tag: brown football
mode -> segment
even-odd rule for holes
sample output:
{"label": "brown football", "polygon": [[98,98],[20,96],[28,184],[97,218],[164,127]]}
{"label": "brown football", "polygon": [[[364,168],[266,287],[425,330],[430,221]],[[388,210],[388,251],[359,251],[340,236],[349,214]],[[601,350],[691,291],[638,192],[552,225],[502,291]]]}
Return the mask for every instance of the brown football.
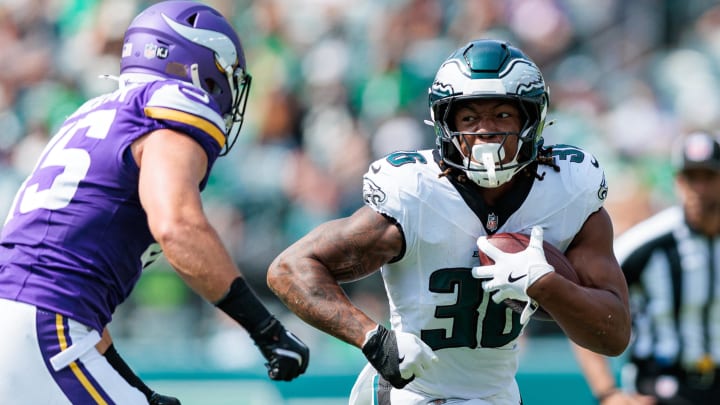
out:
{"label": "brown football", "polygon": [[[577,284],[581,284],[579,278],[573,267],[563,253],[547,242],[543,244],[546,259],[550,265],[554,267],[556,273]],[[518,233],[500,233],[486,237],[488,241],[493,245],[503,251],[509,253],[516,253],[522,251],[528,246],[530,237],[526,234]],[[516,312],[520,313],[524,307],[525,303],[517,300],[506,300],[503,302]],[[533,319],[548,321],[553,321],[552,317],[541,307],[533,314]],[[479,253],[480,265],[486,265],[494,264],[494,261],[481,251]]]}

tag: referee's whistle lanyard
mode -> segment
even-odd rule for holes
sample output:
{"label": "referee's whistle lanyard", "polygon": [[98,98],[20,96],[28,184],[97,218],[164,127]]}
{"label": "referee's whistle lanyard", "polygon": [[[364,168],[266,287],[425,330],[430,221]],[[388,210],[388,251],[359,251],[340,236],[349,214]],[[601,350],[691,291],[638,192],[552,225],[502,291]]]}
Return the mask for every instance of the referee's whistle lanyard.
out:
{"label": "referee's whistle lanyard", "polygon": [[70,346],[50,358],[50,363],[55,371],[59,371],[66,367],[78,359],[84,354],[95,347],[96,344],[100,342],[101,338],[100,334],[96,330],[91,330],[88,334],[76,341]]}

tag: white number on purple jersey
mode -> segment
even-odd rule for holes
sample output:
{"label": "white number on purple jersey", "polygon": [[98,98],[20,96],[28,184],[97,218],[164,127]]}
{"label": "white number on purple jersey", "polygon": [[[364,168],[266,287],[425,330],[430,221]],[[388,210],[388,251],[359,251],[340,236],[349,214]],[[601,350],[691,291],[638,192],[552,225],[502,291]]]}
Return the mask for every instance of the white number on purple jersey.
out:
{"label": "white number on purple jersey", "polygon": [[42,154],[34,171],[49,167],[62,167],[63,171],[54,178],[50,187],[40,190],[38,183],[32,183],[33,177],[32,173],[23,184],[16,196],[6,222],[10,220],[16,207],[18,207],[20,213],[26,213],[39,208],[54,210],[66,207],[75,195],[79,184],[85,177],[90,166],[90,154],[83,149],[66,147],[70,140],[80,132],[84,132],[84,136],[103,140],[107,136],[116,114],[116,110],[96,110],[78,120],[66,125],[61,128],[46,147]]}

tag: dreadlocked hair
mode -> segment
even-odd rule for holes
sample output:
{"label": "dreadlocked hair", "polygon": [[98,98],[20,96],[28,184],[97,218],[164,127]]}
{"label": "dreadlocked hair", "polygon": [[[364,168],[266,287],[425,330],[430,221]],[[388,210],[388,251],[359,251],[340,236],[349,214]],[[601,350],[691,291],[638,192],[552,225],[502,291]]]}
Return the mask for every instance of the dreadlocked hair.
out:
{"label": "dreadlocked hair", "polygon": [[[552,154],[553,147],[552,146],[548,147],[541,147],[535,160],[540,164],[548,166],[552,168],[555,172],[559,172],[560,168],[555,162],[555,160]],[[545,173],[540,175],[536,172],[532,173],[537,179],[542,180],[544,179]]]}
{"label": "dreadlocked hair", "polygon": [[[556,172],[560,172],[560,167],[555,162],[552,152],[553,149],[551,145],[550,147],[541,147],[535,160],[540,164],[551,167]],[[464,171],[447,165],[443,160],[439,160],[439,165],[442,171],[438,174],[438,178],[447,177],[453,174],[456,174],[456,179],[460,182],[470,181]],[[535,171],[535,172],[528,170],[530,165],[528,165],[520,172],[527,176],[531,176],[541,181],[545,178],[545,173],[539,174]]]}

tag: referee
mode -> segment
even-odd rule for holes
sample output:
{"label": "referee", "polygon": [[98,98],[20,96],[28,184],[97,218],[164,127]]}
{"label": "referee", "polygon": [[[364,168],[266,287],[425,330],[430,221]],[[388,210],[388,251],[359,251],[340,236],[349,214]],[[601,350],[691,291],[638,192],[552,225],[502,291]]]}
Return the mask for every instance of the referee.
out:
{"label": "referee", "polygon": [[629,229],[615,241],[615,251],[630,288],[633,317],[633,341],[627,352],[628,363],[622,367],[622,384],[617,384],[606,358],[576,346],[576,356],[591,389],[601,405],[658,404],[720,404],[720,139],[708,133],[694,133],[682,139],[674,160],[676,167],[675,182],[680,204],[662,211]]}

